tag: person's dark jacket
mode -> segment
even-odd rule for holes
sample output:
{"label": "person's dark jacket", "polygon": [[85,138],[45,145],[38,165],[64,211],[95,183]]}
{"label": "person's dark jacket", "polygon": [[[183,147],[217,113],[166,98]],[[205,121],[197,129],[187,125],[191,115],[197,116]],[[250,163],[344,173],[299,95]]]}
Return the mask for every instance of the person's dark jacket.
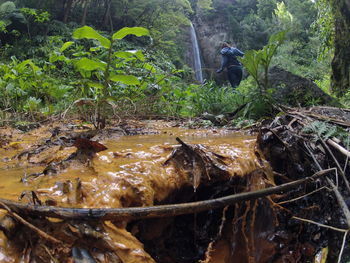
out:
{"label": "person's dark jacket", "polygon": [[228,68],[232,66],[242,66],[242,64],[238,61],[237,56],[243,57],[244,55],[244,53],[238,49],[233,47],[223,47],[220,52],[222,56],[221,66],[217,71],[217,73],[219,73],[223,71],[225,67]]}

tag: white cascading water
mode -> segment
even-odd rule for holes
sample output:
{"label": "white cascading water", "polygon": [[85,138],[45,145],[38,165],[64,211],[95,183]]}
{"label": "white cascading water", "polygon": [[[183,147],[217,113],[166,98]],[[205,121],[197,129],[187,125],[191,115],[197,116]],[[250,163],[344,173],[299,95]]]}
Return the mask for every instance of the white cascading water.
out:
{"label": "white cascading water", "polygon": [[198,42],[195,30],[193,25],[192,22],[190,27],[191,31],[191,37],[193,53],[194,65],[194,69],[197,82],[198,80],[201,84],[203,82],[202,63],[201,65],[200,52]]}

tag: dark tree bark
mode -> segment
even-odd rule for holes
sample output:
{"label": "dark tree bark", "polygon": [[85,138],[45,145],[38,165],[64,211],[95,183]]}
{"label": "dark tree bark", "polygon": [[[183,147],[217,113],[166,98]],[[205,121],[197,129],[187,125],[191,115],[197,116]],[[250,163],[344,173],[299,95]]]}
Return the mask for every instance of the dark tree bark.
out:
{"label": "dark tree bark", "polygon": [[330,0],[335,20],[335,37],[334,41],[335,49],[334,57],[332,63],[332,90],[339,96],[344,95],[350,88],[350,0]]}
{"label": "dark tree bark", "polygon": [[62,21],[63,21],[64,15],[65,7],[67,0],[56,0],[55,3],[55,9],[58,10],[59,10],[57,15],[57,19],[61,20]]}
{"label": "dark tree bark", "polygon": [[88,13],[89,0],[85,0],[84,3],[84,7],[83,14],[81,22],[81,25],[85,25],[86,23],[87,11]]}
{"label": "dark tree bark", "polygon": [[72,8],[73,2],[73,0],[67,0],[64,12],[63,21],[65,23],[67,23],[70,12]]}
{"label": "dark tree bark", "polygon": [[111,2],[113,1],[110,0],[105,0],[105,12],[103,18],[103,22],[102,22],[104,27],[108,27],[108,25],[110,18],[110,17]]}

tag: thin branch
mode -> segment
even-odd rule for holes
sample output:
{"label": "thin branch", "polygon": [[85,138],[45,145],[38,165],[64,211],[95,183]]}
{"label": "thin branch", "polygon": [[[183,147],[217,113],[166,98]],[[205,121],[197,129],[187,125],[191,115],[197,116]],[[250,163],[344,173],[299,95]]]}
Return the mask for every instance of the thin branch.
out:
{"label": "thin branch", "polygon": [[349,158],[350,156],[350,152],[337,143],[333,140],[331,139],[327,139],[326,142],[333,147],[343,154],[347,157]]}
{"label": "thin branch", "polygon": [[350,194],[350,184],[346,177],[346,176],[343,171],[343,170],[338,161],[331,150],[328,146],[323,139],[319,138],[320,141],[322,145],[325,149],[331,156],[336,165],[339,170],[339,172],[343,179],[345,183],[347,189]]}
{"label": "thin branch", "polygon": [[[342,209],[347,221],[348,227],[349,230],[350,228],[350,213],[349,209],[346,204],[344,199],[340,193],[338,189],[331,180],[327,177],[326,178],[327,180],[330,185],[331,185],[332,189],[332,190],[336,196],[338,203],[341,208]],[[321,171],[322,169],[322,168],[316,158],[313,154],[309,148],[306,143],[304,145],[309,152],[316,165],[318,166]],[[334,167],[333,169],[335,169]]]}
{"label": "thin branch", "polygon": [[343,252],[345,248],[346,243],[347,235],[349,232],[349,230],[345,232],[343,238],[343,240],[340,252],[339,253],[338,259],[338,263],[341,263],[341,260]]}
{"label": "thin branch", "polygon": [[[347,156],[344,166],[343,172],[345,173],[346,171],[347,165],[348,167],[349,158],[350,156]],[[348,132],[347,143],[346,148],[349,149],[350,137],[350,132]]]}
{"label": "thin branch", "polygon": [[288,203],[293,202],[306,197],[320,191],[324,189],[331,190],[327,187],[324,186],[320,188],[306,194],[295,198],[293,199],[288,200],[279,202],[276,204],[280,205]]}
{"label": "thin branch", "polygon": [[234,204],[241,201],[252,200],[274,194],[279,194],[287,191],[305,183],[313,181],[319,177],[334,171],[336,169],[334,168],[318,172],[309,177],[298,180],[277,186],[267,188],[256,191],[241,193],[215,199],[201,201],[188,203],[175,204],[144,207],[114,208],[70,208],[47,206],[40,206],[22,203],[1,199],[0,201],[7,205],[12,209],[21,213],[32,214],[38,216],[44,216],[65,219],[103,220],[112,220],[135,219],[147,218],[168,217],[186,214],[192,214],[219,208]]}
{"label": "thin branch", "polygon": [[319,170],[322,170],[322,168],[315,156],[312,152],[309,146],[304,142],[304,145],[310,155],[314,162],[317,166]]}
{"label": "thin branch", "polygon": [[336,186],[334,184],[330,179],[326,177],[327,182],[331,185],[333,191],[336,196],[338,203],[342,210],[345,216],[347,222],[348,228],[349,230],[350,228],[350,212],[348,207],[343,197]]}
{"label": "thin branch", "polygon": [[11,210],[6,204],[1,201],[0,200],[0,205],[13,217],[18,221],[29,228],[35,232],[40,236],[45,239],[53,243],[58,244],[62,244],[62,241],[59,240],[49,235],[41,230],[24,219],[17,214],[11,211]]}
{"label": "thin branch", "polygon": [[339,232],[343,232],[345,233],[349,231],[348,229],[343,229],[327,225],[322,224],[314,221],[312,220],[302,218],[294,216],[292,218],[297,220],[313,224],[318,225],[318,226],[334,230]]}

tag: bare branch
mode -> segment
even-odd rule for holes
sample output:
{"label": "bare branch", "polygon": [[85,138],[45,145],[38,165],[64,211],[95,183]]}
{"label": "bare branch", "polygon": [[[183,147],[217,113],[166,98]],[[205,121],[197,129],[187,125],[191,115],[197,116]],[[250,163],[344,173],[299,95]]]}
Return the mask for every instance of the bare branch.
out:
{"label": "bare branch", "polygon": [[342,255],[346,244],[347,235],[349,232],[349,230],[345,232],[343,238],[342,246],[340,252],[338,256],[338,263],[342,263],[341,262]]}
{"label": "bare branch", "polygon": [[332,226],[326,225],[316,222],[312,220],[302,218],[294,216],[292,218],[297,220],[313,224],[318,225],[318,226],[326,228],[340,232],[344,232],[344,233],[348,232],[348,229],[344,229],[338,228]]}
{"label": "bare branch", "polygon": [[240,193],[220,198],[202,201],[188,203],[164,205],[145,207],[113,208],[70,208],[47,206],[40,206],[22,203],[1,199],[0,201],[19,213],[58,218],[71,219],[98,220],[112,220],[135,219],[147,218],[168,217],[186,214],[191,214],[205,211],[223,207],[242,201],[252,200],[274,194],[279,194],[287,191],[305,183],[313,181],[319,177],[327,174],[331,172],[334,172],[335,168],[320,171],[309,177],[298,180],[277,186],[267,188],[256,191]]}
{"label": "bare branch", "polygon": [[330,190],[329,188],[324,186],[325,187],[322,187],[311,192],[301,196],[297,197],[293,199],[288,200],[279,202],[276,204],[281,205],[287,203],[293,202],[301,199],[308,196],[320,191],[324,189]]}
{"label": "bare branch", "polygon": [[24,219],[17,214],[11,211],[11,210],[6,204],[1,201],[0,200],[0,205],[13,217],[18,221],[29,228],[35,232],[40,236],[45,239],[53,243],[58,244],[62,244],[62,241],[59,240],[49,235],[41,230]]}

